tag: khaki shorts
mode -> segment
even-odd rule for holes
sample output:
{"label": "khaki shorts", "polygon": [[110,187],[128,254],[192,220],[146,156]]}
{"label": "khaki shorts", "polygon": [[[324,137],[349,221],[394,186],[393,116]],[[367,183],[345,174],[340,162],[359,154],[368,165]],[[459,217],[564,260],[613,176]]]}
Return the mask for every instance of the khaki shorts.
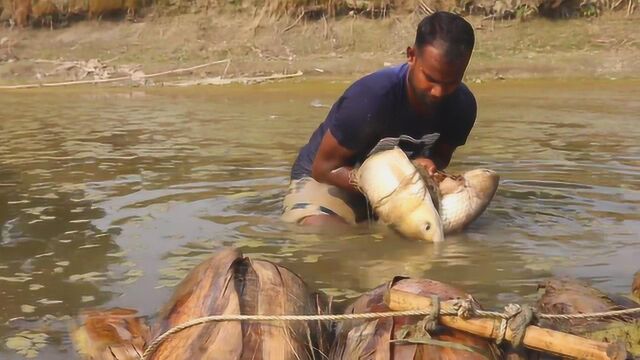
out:
{"label": "khaki shorts", "polygon": [[283,201],[283,210],[282,219],[287,222],[299,222],[308,216],[317,215],[336,215],[340,217],[350,224],[354,224],[367,219],[368,213],[366,198],[363,195],[349,192],[332,185],[317,182],[312,177],[303,177],[303,178],[291,181],[288,191]]}

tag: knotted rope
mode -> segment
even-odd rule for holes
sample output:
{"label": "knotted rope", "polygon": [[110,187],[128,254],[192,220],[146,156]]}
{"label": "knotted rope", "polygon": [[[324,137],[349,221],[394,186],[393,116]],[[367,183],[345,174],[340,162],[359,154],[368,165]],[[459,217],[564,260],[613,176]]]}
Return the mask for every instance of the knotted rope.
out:
{"label": "knotted rope", "polygon": [[455,311],[457,316],[463,319],[467,319],[471,317],[476,311],[474,306],[474,302],[473,298],[469,295],[466,300],[460,299],[456,300],[452,307],[453,307]]}
{"label": "knotted rope", "polygon": [[512,337],[511,342],[513,347],[516,348],[520,347],[526,331],[527,326],[533,324],[536,320],[534,309],[528,306],[522,307],[516,304],[510,304],[505,307],[505,313],[504,311],[505,318],[502,318],[496,343],[499,344],[506,338],[507,327],[512,331]]}
{"label": "knotted rope", "polygon": [[517,347],[522,343],[527,326],[537,319],[560,319],[564,320],[605,318],[625,315],[640,314],[640,308],[635,308],[603,312],[576,314],[536,314],[532,308],[528,306],[522,307],[516,304],[510,304],[505,307],[505,312],[489,311],[481,310],[476,307],[473,298],[455,300],[450,309],[444,309],[440,307],[440,301],[437,296],[432,296],[432,305],[431,309],[367,313],[327,315],[215,315],[195,319],[176,326],[156,337],[145,350],[140,359],[148,360],[162,343],[167,338],[179,332],[194,326],[212,322],[231,321],[257,321],[261,322],[278,321],[334,321],[361,320],[369,320],[382,318],[408,316],[426,316],[424,323],[426,327],[434,326],[427,319],[437,319],[438,315],[455,316],[465,319],[475,316],[502,319],[499,334],[498,343],[504,339],[508,328],[512,331],[512,344]]}
{"label": "knotted rope", "polygon": [[432,306],[431,307],[431,312],[421,321],[422,329],[428,333],[436,330],[438,323],[438,319],[441,312],[440,307],[440,303],[439,298],[435,295],[431,295]]}

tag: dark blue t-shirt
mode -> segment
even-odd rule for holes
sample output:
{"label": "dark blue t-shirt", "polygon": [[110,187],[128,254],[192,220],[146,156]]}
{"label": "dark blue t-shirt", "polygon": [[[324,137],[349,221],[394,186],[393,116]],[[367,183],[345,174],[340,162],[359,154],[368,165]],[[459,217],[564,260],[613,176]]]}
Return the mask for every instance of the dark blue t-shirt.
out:
{"label": "dark blue t-shirt", "polygon": [[464,144],[475,122],[477,107],[475,99],[470,90],[463,84],[439,103],[430,116],[418,115],[409,103],[407,91],[407,83],[408,63],[398,66],[385,68],[361,78],[351,85],[332,107],[325,120],[314,132],[307,143],[300,151],[291,171],[291,179],[297,179],[311,175],[312,165],[323,136],[329,129],[341,146],[354,151],[355,155],[349,165],[353,166],[362,162],[372,150],[383,143],[398,144],[409,156],[428,155],[428,149],[435,139],[453,146],[459,146]]}

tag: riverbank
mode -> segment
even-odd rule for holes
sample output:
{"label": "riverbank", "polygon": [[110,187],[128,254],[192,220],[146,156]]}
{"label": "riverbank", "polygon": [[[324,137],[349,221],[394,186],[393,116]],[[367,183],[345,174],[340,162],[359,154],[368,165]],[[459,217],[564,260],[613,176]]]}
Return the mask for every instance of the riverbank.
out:
{"label": "riverbank", "polygon": [[[250,76],[301,71],[306,75],[355,76],[369,72],[388,64],[403,62],[405,49],[413,41],[415,26],[420,18],[417,14],[399,15],[375,20],[357,17],[310,21],[285,18],[278,21],[264,20],[256,16],[207,16],[200,14],[157,16],[151,14],[136,22],[84,21],[63,29],[0,29],[0,84],[13,84],[91,79],[95,75],[61,67],[62,61],[99,59],[104,66],[141,70],[145,74],[197,65],[216,60],[230,59],[230,63],[211,65],[180,77],[189,79],[217,76]],[[468,17],[476,29],[477,44],[465,81],[519,78],[580,78],[589,77],[620,78],[637,77],[640,72],[640,34],[637,30],[640,15],[625,16],[621,13],[610,13],[599,17],[555,21],[541,18],[524,21],[484,21],[479,17]]]}

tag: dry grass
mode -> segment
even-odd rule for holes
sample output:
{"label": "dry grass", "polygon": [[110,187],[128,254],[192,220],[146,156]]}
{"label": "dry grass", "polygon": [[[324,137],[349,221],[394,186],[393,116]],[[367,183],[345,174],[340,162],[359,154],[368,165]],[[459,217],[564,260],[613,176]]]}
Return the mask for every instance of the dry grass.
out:
{"label": "dry grass", "polygon": [[[299,20],[306,19],[326,21],[326,18],[361,16],[375,19],[386,18],[390,14],[403,14],[415,12],[423,14],[438,10],[452,11],[466,16],[473,15],[481,16],[490,21],[515,19],[524,20],[536,17],[559,19],[582,17],[595,17],[607,12],[620,11],[630,15],[634,13],[639,0],[91,0],[87,1],[75,0],[23,0],[31,3],[34,9],[42,8],[41,2],[52,3],[46,15],[53,19],[57,19],[58,25],[67,24],[69,20],[76,20],[111,15],[123,18],[132,18],[137,11],[141,10],[142,14],[152,12],[167,15],[194,13],[212,13],[224,14],[247,13],[252,15],[258,23],[265,20],[276,20],[285,17]],[[0,4],[0,21],[23,24],[25,16],[23,8],[16,8],[11,0],[3,0]],[[41,19],[40,13],[28,9],[31,22]]]}
{"label": "dry grass", "polygon": [[[450,11],[465,15],[479,15],[493,20],[514,19],[524,20],[535,17],[543,17],[557,19],[563,18],[590,17],[599,16],[606,12],[617,11],[623,11],[630,15],[634,12],[638,4],[638,0],[233,0],[229,1],[217,0],[177,0],[182,8],[191,11],[199,11],[203,8],[207,11],[252,11],[258,16],[263,17],[280,18],[284,16],[296,17],[303,16],[310,18],[320,19],[324,17],[354,16],[358,15],[373,18],[384,18],[390,13],[401,13],[418,12],[427,13],[438,10]],[[158,0],[161,8],[170,9],[176,4],[167,3],[173,0]]]}

